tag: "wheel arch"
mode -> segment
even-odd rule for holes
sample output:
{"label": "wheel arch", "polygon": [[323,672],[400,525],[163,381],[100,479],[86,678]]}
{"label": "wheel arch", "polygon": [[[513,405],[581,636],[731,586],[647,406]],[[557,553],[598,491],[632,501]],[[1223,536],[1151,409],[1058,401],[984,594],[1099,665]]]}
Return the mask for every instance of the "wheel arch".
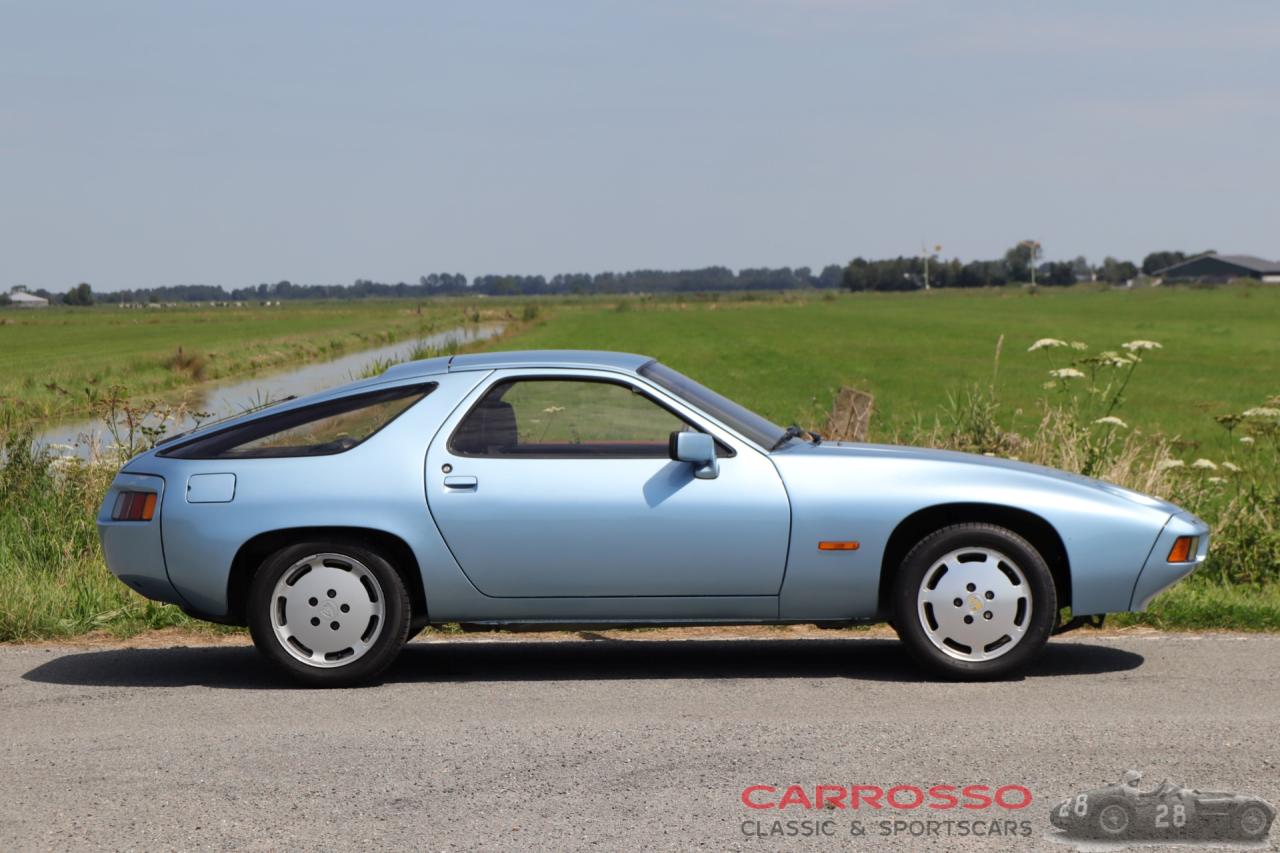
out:
{"label": "wheel arch", "polygon": [[981,503],[947,503],[921,509],[904,518],[895,528],[888,539],[882,558],[878,590],[878,609],[882,615],[892,613],[891,597],[894,577],[911,548],[932,532],[951,525],[967,523],[988,523],[1007,528],[1030,542],[1046,561],[1053,576],[1059,607],[1069,607],[1071,603],[1071,572],[1066,548],[1058,531],[1044,518],[1030,511],[1005,505]]}
{"label": "wheel arch", "polygon": [[402,538],[386,531],[371,528],[338,526],[312,526],[284,528],[259,533],[242,544],[234,557],[228,579],[227,597],[228,607],[228,623],[246,625],[246,606],[253,576],[266,558],[280,549],[303,541],[328,539],[351,540],[370,546],[383,553],[401,576],[410,595],[411,614],[415,623],[425,623],[427,611],[426,598],[421,571],[415,553]]}

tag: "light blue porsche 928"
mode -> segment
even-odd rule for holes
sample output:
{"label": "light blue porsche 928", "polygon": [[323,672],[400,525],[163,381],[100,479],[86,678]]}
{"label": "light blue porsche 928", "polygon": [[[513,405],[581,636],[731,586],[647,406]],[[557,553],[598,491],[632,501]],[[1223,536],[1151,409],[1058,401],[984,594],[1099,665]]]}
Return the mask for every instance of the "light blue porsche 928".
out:
{"label": "light blue porsche 928", "polygon": [[829,442],[793,427],[784,429],[648,357],[610,352],[534,351],[450,356],[398,365],[376,378],[275,406],[178,436],[131,460],[115,479],[97,519],[108,566],[130,588],[207,620],[247,625],[265,657],[310,684],[331,685],[369,681],[389,665],[410,636],[430,623],[473,623],[476,627],[816,623],[826,627],[889,619],[916,660],[936,673],[957,678],[990,678],[1013,671],[1040,651],[1067,606],[1076,617],[1144,608],[1153,596],[1193,570],[1207,556],[1208,527],[1167,502],[1087,478],[1006,460],[905,447]]}

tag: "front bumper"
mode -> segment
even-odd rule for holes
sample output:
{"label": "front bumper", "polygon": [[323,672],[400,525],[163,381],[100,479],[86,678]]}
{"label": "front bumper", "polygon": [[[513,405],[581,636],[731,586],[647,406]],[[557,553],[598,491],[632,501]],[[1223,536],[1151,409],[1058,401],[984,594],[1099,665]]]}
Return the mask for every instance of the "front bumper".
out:
{"label": "front bumper", "polygon": [[[185,604],[169,580],[164,559],[160,522],[163,506],[165,481],[161,478],[149,475],[120,473],[114,480],[99,511],[97,523],[105,560],[110,571],[124,583],[147,598],[168,603]],[[151,521],[113,521],[111,515],[119,491],[154,491],[157,495],[157,509]]]}
{"label": "front bumper", "polygon": [[[1160,534],[1136,582],[1129,607],[1131,611],[1143,611],[1157,594],[1191,573],[1205,561],[1209,546],[1209,527],[1205,522],[1188,512],[1179,512],[1171,517]],[[1166,560],[1176,539],[1182,536],[1197,536],[1199,540],[1194,562],[1170,563]]]}

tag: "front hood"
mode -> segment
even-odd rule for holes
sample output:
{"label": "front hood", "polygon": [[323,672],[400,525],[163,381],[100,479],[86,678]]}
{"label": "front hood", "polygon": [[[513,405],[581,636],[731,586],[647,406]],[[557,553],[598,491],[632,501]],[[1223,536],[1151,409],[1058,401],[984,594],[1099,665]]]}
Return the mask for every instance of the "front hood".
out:
{"label": "front hood", "polygon": [[794,441],[775,453],[780,456],[809,456],[832,458],[893,459],[974,466],[987,469],[1001,469],[1089,488],[1126,499],[1135,503],[1171,514],[1181,512],[1180,508],[1166,501],[1109,483],[1082,475],[1038,465],[996,457],[945,450],[905,446],[847,442],[825,442],[815,445]]}

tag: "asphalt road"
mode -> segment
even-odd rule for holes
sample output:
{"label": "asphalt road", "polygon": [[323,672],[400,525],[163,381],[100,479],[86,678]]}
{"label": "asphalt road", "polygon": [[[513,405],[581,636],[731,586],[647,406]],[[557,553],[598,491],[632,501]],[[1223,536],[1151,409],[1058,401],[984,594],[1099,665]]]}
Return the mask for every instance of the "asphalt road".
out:
{"label": "asphalt road", "polygon": [[[665,640],[638,633],[628,640],[451,640],[413,643],[380,687],[326,692],[285,687],[248,647],[96,649],[36,646],[0,647],[0,850],[85,849],[475,850],[1071,849],[1046,838],[1049,806],[1070,794],[1116,779],[1130,766],[1193,787],[1251,793],[1280,804],[1280,636],[1100,635],[1057,639],[1025,679],[993,684],[947,684],[920,679],[893,640],[842,635],[813,639]],[[875,811],[750,810],[739,799],[746,785],[1022,785],[1034,794],[1025,810],[931,813],[923,818],[1029,820],[1031,835],[987,838],[879,836]],[[834,819],[835,837],[756,837],[779,819]],[[862,820],[866,836],[849,837],[854,819]],[[918,811],[886,815],[917,821]]]}

